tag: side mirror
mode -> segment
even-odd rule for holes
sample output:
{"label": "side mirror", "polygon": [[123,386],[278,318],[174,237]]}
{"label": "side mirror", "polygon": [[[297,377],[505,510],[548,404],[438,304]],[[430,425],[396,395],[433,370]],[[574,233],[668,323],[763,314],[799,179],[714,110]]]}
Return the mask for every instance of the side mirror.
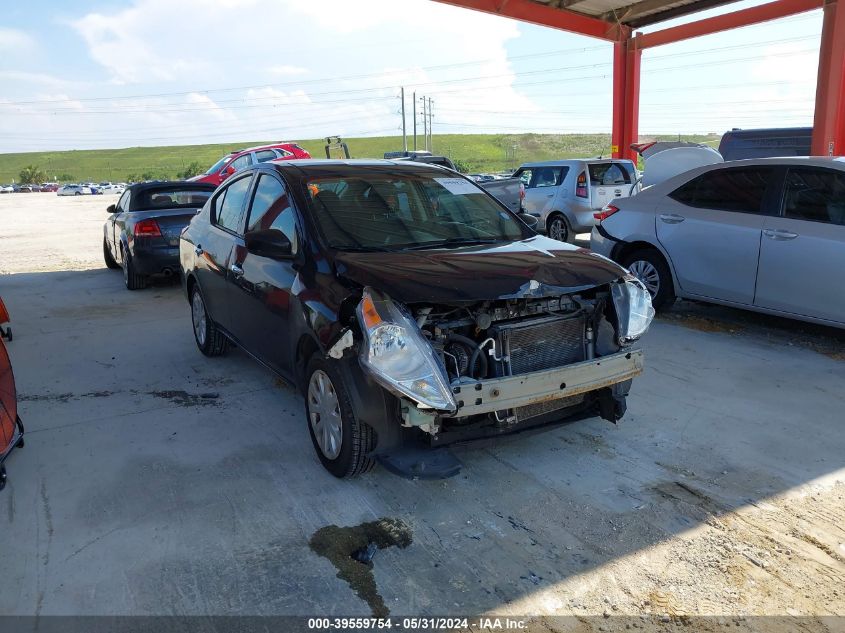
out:
{"label": "side mirror", "polygon": [[115,204],[109,204],[107,208],[107,213],[109,214],[113,214],[116,212],[116,208]]}
{"label": "side mirror", "polygon": [[517,215],[527,226],[535,231],[539,223],[539,219],[527,213],[522,212]]}
{"label": "side mirror", "polygon": [[233,166],[229,165],[224,168],[221,172],[221,178],[224,179],[228,178],[230,176],[235,173],[235,169]]}
{"label": "side mirror", "polygon": [[277,229],[267,229],[248,232],[244,236],[246,247],[249,252],[256,255],[276,259],[291,259],[294,257],[292,244],[288,238],[282,232]]}

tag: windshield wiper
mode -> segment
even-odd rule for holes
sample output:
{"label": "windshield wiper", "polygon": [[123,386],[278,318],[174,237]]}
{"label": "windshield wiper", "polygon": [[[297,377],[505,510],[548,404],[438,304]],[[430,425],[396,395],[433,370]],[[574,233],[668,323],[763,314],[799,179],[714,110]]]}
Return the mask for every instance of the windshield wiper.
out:
{"label": "windshield wiper", "polygon": [[401,250],[420,250],[455,246],[488,244],[499,243],[506,240],[495,238],[478,238],[457,237],[435,242],[428,242],[413,246],[407,247]]}

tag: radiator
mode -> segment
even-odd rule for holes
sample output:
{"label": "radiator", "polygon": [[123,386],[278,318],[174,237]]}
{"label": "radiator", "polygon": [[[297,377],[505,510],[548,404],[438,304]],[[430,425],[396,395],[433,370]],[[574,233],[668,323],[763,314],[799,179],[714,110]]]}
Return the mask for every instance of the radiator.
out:
{"label": "radiator", "polygon": [[[501,362],[497,364],[497,374],[501,376],[508,375],[516,375],[558,367],[586,360],[585,321],[583,317],[570,318],[554,316],[540,318],[504,324],[495,326],[497,343],[497,349],[502,350],[509,356],[509,363]],[[577,404],[584,399],[581,395],[518,408],[514,412],[517,421],[523,420]]]}

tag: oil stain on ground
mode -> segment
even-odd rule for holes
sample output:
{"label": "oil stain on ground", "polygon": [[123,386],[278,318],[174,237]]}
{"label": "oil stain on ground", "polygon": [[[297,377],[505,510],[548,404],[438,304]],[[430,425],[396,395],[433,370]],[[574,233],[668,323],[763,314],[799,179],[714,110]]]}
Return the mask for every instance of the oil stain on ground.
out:
{"label": "oil stain on ground", "polygon": [[357,526],[341,527],[334,525],[325,526],[313,534],[309,543],[310,547],[315,553],[328,559],[338,571],[337,577],[347,582],[356,594],[370,606],[373,617],[384,617],[389,615],[389,611],[377,589],[371,563],[360,562],[356,557],[363,558],[360,554],[375,545],[379,550],[394,546],[404,549],[412,543],[412,531],[402,520],[390,518],[382,518],[375,521],[363,523]]}

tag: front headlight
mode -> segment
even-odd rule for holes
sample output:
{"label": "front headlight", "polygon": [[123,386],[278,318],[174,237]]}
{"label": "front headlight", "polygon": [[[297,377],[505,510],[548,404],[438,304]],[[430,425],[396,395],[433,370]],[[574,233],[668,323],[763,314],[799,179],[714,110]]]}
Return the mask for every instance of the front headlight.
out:
{"label": "front headlight", "polygon": [[448,384],[446,373],[431,346],[422,334],[415,321],[386,296],[366,287],[356,313],[364,335],[364,342],[360,354],[360,362],[380,384],[389,390],[407,396],[423,407],[454,412],[457,407]]}
{"label": "front headlight", "polygon": [[612,296],[618,320],[618,329],[619,343],[623,345],[629,344],[638,339],[646,332],[655,314],[649,292],[639,280],[631,276],[626,276],[623,280],[612,284],[611,289]]}

